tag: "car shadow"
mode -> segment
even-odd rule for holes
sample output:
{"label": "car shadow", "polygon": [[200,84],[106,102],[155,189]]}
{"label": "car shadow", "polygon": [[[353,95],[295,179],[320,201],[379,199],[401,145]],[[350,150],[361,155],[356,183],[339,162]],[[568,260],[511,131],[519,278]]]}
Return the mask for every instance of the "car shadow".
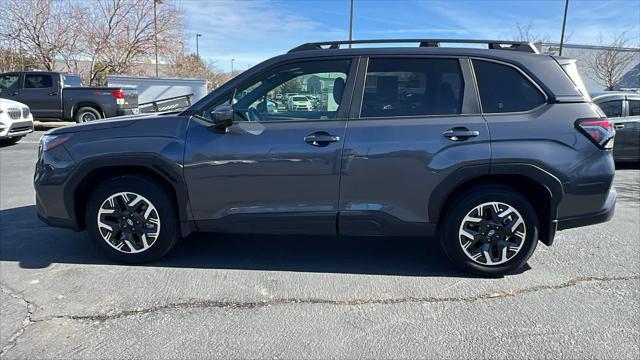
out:
{"label": "car shadow", "polygon": [[640,169],[640,161],[636,162],[616,162],[615,165],[616,170],[635,170]]}
{"label": "car shadow", "polygon": [[[161,260],[144,266],[187,268],[230,269],[386,275],[448,277],[472,277],[454,269],[445,257],[436,239],[428,238],[384,237],[293,236],[270,235],[195,234],[179,242],[174,249]],[[102,254],[90,243],[85,232],[77,232],[47,226],[36,217],[35,205],[0,210],[0,261],[18,262],[21,268],[45,268],[54,263],[117,265]],[[526,266],[520,271],[525,271],[530,268]]]}

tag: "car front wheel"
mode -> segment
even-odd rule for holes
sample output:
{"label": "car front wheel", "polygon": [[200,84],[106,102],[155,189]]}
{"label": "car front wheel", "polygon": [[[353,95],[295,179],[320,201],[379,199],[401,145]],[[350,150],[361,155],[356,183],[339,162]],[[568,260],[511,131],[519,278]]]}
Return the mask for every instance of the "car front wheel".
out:
{"label": "car front wheel", "polygon": [[464,271],[487,276],[499,276],[514,272],[521,268],[533,253],[538,242],[538,221],[535,211],[526,198],[519,193],[506,187],[491,186],[472,189],[455,198],[446,216],[441,240],[444,251],[453,263]]}
{"label": "car front wheel", "polygon": [[132,176],[124,176],[108,180],[100,185],[91,196],[87,207],[86,224],[89,235],[97,247],[114,260],[129,263],[144,263],[156,260],[165,255],[175,244],[179,238],[177,216],[174,203],[165,190],[151,179]]}

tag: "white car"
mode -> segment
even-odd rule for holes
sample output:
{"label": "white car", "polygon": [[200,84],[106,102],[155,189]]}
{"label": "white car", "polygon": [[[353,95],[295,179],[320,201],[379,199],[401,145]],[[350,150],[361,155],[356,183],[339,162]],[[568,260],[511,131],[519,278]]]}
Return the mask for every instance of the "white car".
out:
{"label": "white car", "polygon": [[312,111],[313,107],[311,103],[307,97],[303,95],[295,95],[288,98],[288,111]]}
{"label": "white car", "polygon": [[0,98],[0,142],[5,143],[15,143],[21,138],[32,132],[34,128],[33,119],[30,109],[28,106],[22,103],[11,100]]}

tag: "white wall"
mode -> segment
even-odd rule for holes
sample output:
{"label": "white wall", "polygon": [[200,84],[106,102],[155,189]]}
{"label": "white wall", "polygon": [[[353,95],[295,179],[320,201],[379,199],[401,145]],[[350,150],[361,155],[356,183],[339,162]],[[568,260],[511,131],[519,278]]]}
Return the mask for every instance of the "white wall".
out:
{"label": "white wall", "polygon": [[107,80],[108,86],[115,87],[136,88],[138,91],[138,103],[140,104],[163,99],[191,94],[191,102],[193,103],[207,95],[207,80],[194,78],[166,78],[144,77],[138,77],[114,75],[108,75]]}

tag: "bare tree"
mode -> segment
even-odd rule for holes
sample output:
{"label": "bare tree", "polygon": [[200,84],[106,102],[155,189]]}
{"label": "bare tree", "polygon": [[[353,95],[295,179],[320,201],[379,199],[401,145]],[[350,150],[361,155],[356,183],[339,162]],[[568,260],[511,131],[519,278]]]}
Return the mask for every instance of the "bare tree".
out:
{"label": "bare tree", "polygon": [[620,82],[625,74],[628,70],[634,58],[634,52],[629,50],[629,41],[626,36],[626,32],[616,34],[610,42],[605,42],[601,33],[597,44],[603,48],[597,51],[591,56],[585,59],[585,62],[591,71],[591,76],[593,80],[606,87],[607,90],[613,90],[616,84]]}
{"label": "bare tree", "polygon": [[534,20],[526,24],[516,23],[515,28],[517,35],[515,35],[513,40],[530,42],[534,44],[539,47],[540,44],[549,42],[549,35],[542,35],[538,33],[534,33],[533,28],[534,30],[535,25]]}
{"label": "bare tree", "polygon": [[[92,85],[101,75],[108,73],[124,74],[133,71],[137,64],[148,62],[154,57],[155,47],[153,8],[154,0],[97,0],[84,25],[82,40],[85,51],[84,56],[90,59],[90,72],[89,81]],[[174,6],[170,4],[158,4],[157,27],[158,49],[159,55],[166,58],[174,57],[178,49],[182,49],[183,37],[183,14]]]}
{"label": "bare tree", "polygon": [[53,70],[55,65],[55,59],[73,43],[76,25],[75,14],[75,8],[68,3],[50,0],[3,0],[0,4],[0,10],[3,14],[2,26],[0,26],[0,40],[18,44],[20,49],[27,49],[38,61],[39,66],[47,70]]}
{"label": "bare tree", "polygon": [[3,67],[15,67],[14,60],[24,59],[24,55],[38,60],[34,67],[54,71],[57,62],[63,62],[68,69],[83,76],[91,84],[103,79],[109,73],[125,74],[135,72],[142,67],[141,64],[150,63],[155,59],[155,37],[157,33],[158,52],[161,61],[168,61],[181,54],[184,46],[183,14],[172,2],[164,3],[157,1],[157,28],[154,23],[154,0],[94,0],[90,1],[76,0],[0,0],[0,10],[3,14],[2,26],[0,26],[0,47],[9,51],[2,59]]}

